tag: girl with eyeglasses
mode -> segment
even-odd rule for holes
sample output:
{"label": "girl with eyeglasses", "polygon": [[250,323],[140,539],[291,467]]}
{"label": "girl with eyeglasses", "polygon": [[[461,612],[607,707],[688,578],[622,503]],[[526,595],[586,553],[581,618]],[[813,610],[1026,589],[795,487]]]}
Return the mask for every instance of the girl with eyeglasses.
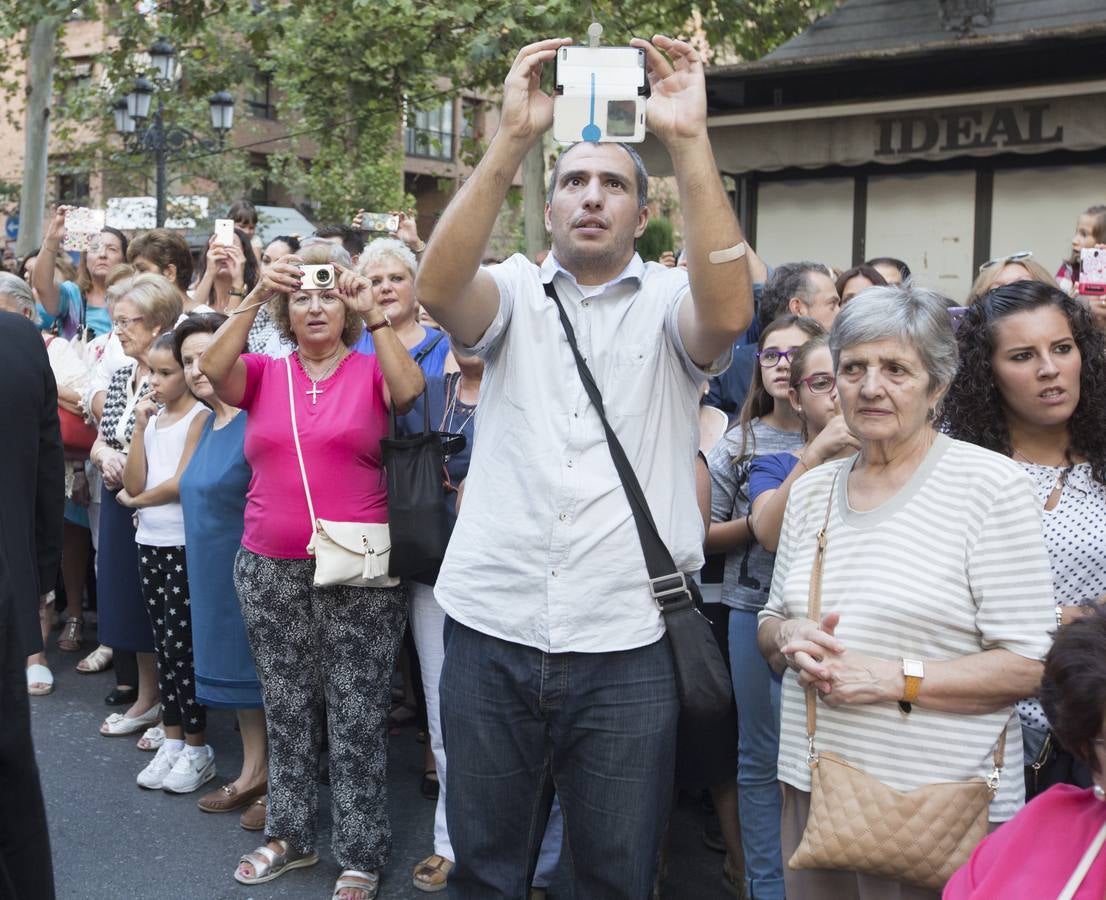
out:
{"label": "girl with eyeglasses", "polygon": [[843,457],[858,449],[860,443],[849,430],[841,414],[827,334],[812,338],[793,354],[789,383],[789,401],[802,423],[802,435],[806,444],[799,450],[758,456],[752,460],[749,477],[749,492],[751,503],[750,525],[757,540],[766,551],[774,552],[778,545],[786,506],[792,484],[805,473],[829,460]]}
{"label": "girl with eyeglasses", "polygon": [[707,455],[711,479],[711,522],[705,547],[707,553],[726,553],[721,600],[728,609],[728,651],[740,724],[738,743],[738,806],[745,860],[745,884],[749,895],[779,900],[784,897],[780,836],[780,804],[776,773],[778,741],[780,682],[760,656],[756,645],[757,615],[768,599],[774,555],[759,545],[750,525],[749,471],[757,455],[800,450],[803,444],[802,422],[788,400],[794,355],[808,341],[825,333],[815,319],[787,314],[768,324],[761,336],[751,385],[737,423]]}

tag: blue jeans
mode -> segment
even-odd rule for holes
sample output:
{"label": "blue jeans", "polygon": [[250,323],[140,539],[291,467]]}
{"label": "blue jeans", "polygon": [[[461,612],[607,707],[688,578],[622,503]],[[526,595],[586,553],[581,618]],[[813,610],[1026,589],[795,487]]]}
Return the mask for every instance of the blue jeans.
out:
{"label": "blue jeans", "polygon": [[668,640],[633,650],[603,653],[548,653],[485,635],[454,622],[447,622],[445,659],[439,686],[443,734],[449,763],[447,822],[457,860],[448,880],[450,897],[513,900],[527,896],[555,791],[561,805],[574,882],[580,897],[643,899],[651,895],[659,843],[671,800],[678,701]]}
{"label": "blue jeans", "polygon": [[739,814],[744,852],[747,891],[752,900],[783,900],[785,895],[780,837],[781,797],[777,776],[780,718],[780,679],[773,673],[757,647],[757,613],[731,609],[729,620],[729,646],[732,676],[739,722],[738,761]]}

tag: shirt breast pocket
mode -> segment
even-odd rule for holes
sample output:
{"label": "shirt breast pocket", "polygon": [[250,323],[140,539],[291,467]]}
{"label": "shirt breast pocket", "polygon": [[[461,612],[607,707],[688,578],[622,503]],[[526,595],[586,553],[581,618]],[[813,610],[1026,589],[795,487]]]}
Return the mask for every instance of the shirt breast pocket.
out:
{"label": "shirt breast pocket", "polygon": [[605,391],[605,404],[611,416],[637,416],[644,415],[655,395],[655,357],[657,348],[654,342],[635,342],[621,345],[614,353],[612,369],[611,388]]}

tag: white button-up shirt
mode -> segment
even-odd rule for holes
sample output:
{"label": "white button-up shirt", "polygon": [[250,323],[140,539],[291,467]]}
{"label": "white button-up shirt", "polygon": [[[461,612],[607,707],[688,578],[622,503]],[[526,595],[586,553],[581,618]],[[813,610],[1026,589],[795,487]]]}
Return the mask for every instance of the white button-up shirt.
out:
{"label": "white button-up shirt", "polygon": [[648,575],[629,504],[610,456],[599,416],[587,397],[555,307],[544,291],[544,283],[553,280],[586,360],[603,395],[608,416],[639,479],[662,538],[682,572],[697,571],[702,565],[703,524],[696,500],[694,462],[698,444],[697,410],[702,382],[729,365],[729,352],[704,372],[689,358],[678,329],[678,309],[689,293],[686,271],[643,262],[636,254],[620,276],[602,288],[581,288],[550,254],[540,269],[520,254],[488,269],[499,287],[500,305],[494,321],[472,351],[487,360],[476,419],[477,433],[460,513],[436,587],[436,598],[449,616],[474,630],[550,652],[604,652],[645,646],[663,637],[663,622],[648,587]]}

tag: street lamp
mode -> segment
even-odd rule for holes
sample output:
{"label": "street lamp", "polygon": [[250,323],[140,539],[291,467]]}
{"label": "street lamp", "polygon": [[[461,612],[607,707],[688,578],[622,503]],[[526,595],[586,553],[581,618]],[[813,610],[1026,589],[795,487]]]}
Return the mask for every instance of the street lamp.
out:
{"label": "street lamp", "polygon": [[150,58],[157,72],[159,82],[172,82],[176,74],[177,61],[175,49],[164,37],[159,37],[149,49]]}
{"label": "street lamp", "polygon": [[231,130],[233,124],[234,110],[234,99],[228,91],[220,91],[209,98],[209,104],[212,127],[217,133],[225,134]]}
{"label": "street lamp", "polygon": [[128,114],[137,121],[142,121],[148,117],[152,99],[155,92],[154,85],[144,77],[139,77],[135,81],[131,91],[126,96]]}
{"label": "street lamp", "polygon": [[[175,49],[165,38],[159,37],[149,49],[149,56],[157,73],[155,83],[144,77],[139,77],[124,98],[117,99],[112,106],[115,129],[124,138],[124,146],[128,151],[149,153],[154,157],[156,174],[156,227],[163,227],[166,219],[167,167],[170,152],[178,152],[191,145],[209,151],[222,147],[233,123],[234,99],[228,91],[220,91],[209,98],[211,123],[218,139],[203,138],[182,127],[165,124],[163,117],[163,106],[160,92],[174,82],[177,72],[177,58]],[[142,125],[149,116],[154,94],[160,95],[149,125]]]}
{"label": "street lamp", "polygon": [[115,127],[116,131],[123,135],[129,135],[134,133],[136,127],[134,119],[129,115],[127,99],[121,98],[116,100],[112,107],[113,111]]}

